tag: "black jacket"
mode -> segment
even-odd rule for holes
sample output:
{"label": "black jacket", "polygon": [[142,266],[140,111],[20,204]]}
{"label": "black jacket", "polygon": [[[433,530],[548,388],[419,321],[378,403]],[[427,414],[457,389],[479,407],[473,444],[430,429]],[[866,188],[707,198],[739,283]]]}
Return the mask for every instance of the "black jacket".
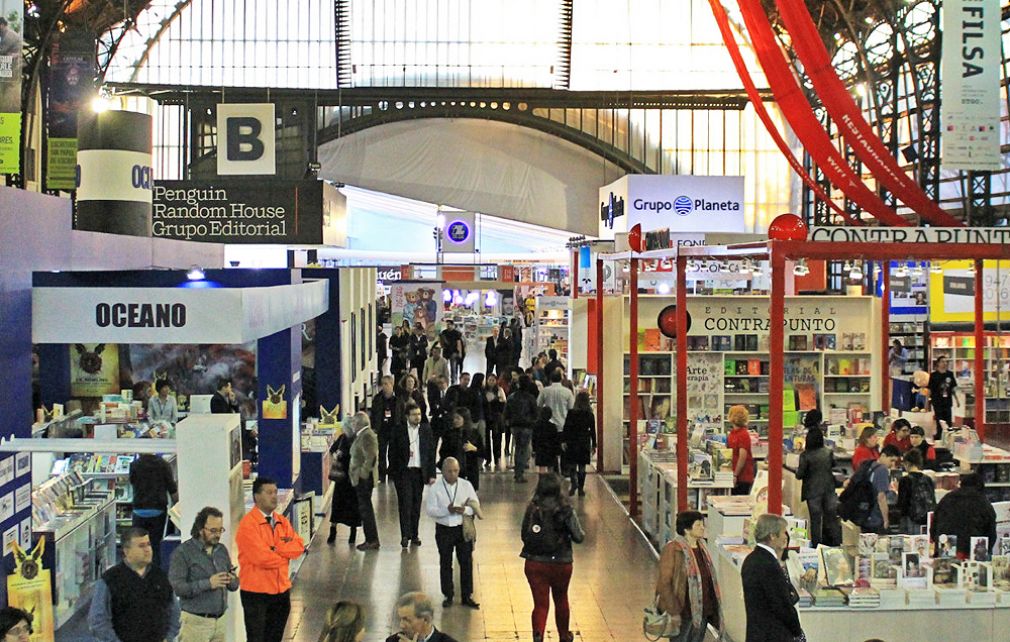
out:
{"label": "black jacket", "polygon": [[982,490],[974,488],[959,488],[942,497],[935,510],[931,535],[932,540],[936,542],[940,534],[952,534],[957,536],[957,551],[968,555],[970,547],[970,538],[985,536],[989,538],[990,551],[996,540],[996,518],[994,509]]}
{"label": "black jacket", "polygon": [[[480,470],[484,448],[484,440],[477,427],[471,426],[458,429],[451,427],[447,427],[442,436],[439,452],[438,465],[441,469],[442,462],[448,457],[453,457],[460,463],[461,473],[465,479],[471,480],[475,473]],[[476,451],[464,452],[464,445],[468,442],[476,447]]]}
{"label": "black jacket", "polygon": [[496,347],[495,340],[493,336],[489,336],[486,340],[485,347],[485,357],[488,362],[493,362],[496,358]]}
{"label": "black jacket", "polygon": [[523,390],[513,391],[508,398],[505,409],[504,418],[507,423],[513,430],[524,429],[531,429],[538,419],[539,414],[539,410],[536,404],[536,398],[531,394]]}
{"label": "black jacket", "polygon": [[[388,470],[390,474],[395,475],[406,471],[409,463],[410,453],[410,445],[407,424],[405,421],[394,427],[389,443]],[[419,446],[421,468],[425,481],[435,478],[435,442],[429,423],[421,422],[419,430]]]}
{"label": "black jacket", "polygon": [[562,462],[566,464],[585,465],[590,463],[592,453],[596,448],[596,424],[595,419],[591,411],[573,409],[568,412],[562,435],[564,450],[562,454]]}
{"label": "black jacket", "polygon": [[163,511],[167,508],[170,495],[175,495],[178,491],[171,467],[162,457],[152,454],[142,454],[130,464],[129,478],[133,489],[133,507],[143,509],[158,509]]}
{"label": "black jacket", "polygon": [[470,387],[464,387],[458,384],[449,388],[446,393],[446,398],[451,409],[461,408],[465,408],[469,410],[471,416],[471,420],[475,423],[483,418],[483,411],[482,396],[480,392]]}
{"label": "black jacket", "polygon": [[741,571],[746,613],[746,642],[790,642],[802,633],[799,617],[794,607],[798,600],[798,596],[786,574],[772,554],[760,547],[756,547],[745,559]]}
{"label": "black jacket", "polygon": [[[553,508],[547,507],[539,508],[535,502],[531,501],[527,507],[521,527],[521,534],[524,544],[519,557],[533,561],[561,564],[571,564],[573,560],[572,543],[582,543],[585,539],[585,533],[575,512],[571,506],[564,506]],[[552,554],[546,555],[532,553],[526,548],[535,514],[538,510],[542,511],[542,519],[552,519],[556,532],[561,536],[558,542],[558,548]]]}
{"label": "black jacket", "polygon": [[827,446],[812,450],[805,450],[800,454],[798,467],[796,471],[796,478],[802,481],[801,500],[805,501],[812,498],[824,496],[835,491],[835,483],[832,468],[834,464],[834,457],[832,451]]}
{"label": "black jacket", "polygon": [[[370,421],[372,429],[378,434],[386,434],[395,426],[404,421],[402,400],[394,393],[388,400],[381,391],[373,397],[370,409]],[[386,410],[390,412],[389,420],[385,420]]]}
{"label": "black jacket", "polygon": [[233,404],[225,397],[216,391],[211,400],[211,413],[218,414],[235,414],[239,413],[239,409],[237,403]]}
{"label": "black jacket", "polygon": [[[457,642],[454,638],[436,629],[431,637],[429,642]],[[402,638],[397,634],[393,634],[386,639],[386,642],[401,642]]]}

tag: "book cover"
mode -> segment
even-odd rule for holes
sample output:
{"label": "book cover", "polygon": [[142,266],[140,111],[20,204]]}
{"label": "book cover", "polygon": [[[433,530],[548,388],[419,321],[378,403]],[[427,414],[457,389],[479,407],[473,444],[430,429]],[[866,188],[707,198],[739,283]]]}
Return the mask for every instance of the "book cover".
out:
{"label": "book cover", "polygon": [[957,536],[952,534],[941,534],[938,538],[938,557],[952,559],[956,557],[957,549]]}
{"label": "book cover", "polygon": [[941,587],[950,587],[957,586],[957,572],[953,560],[949,558],[936,558],[933,563],[933,571],[932,576],[934,585]]}
{"label": "book cover", "polygon": [[994,588],[1004,591],[1010,591],[1010,556],[1002,555],[994,555],[991,561],[991,582]]}
{"label": "book cover", "polygon": [[761,361],[757,359],[751,359],[747,361],[747,374],[753,375],[757,376],[761,374]]}
{"label": "book cover", "polygon": [[990,550],[988,541],[988,537],[984,536],[979,537],[971,537],[970,542],[970,560],[976,562],[988,562],[990,559]]}

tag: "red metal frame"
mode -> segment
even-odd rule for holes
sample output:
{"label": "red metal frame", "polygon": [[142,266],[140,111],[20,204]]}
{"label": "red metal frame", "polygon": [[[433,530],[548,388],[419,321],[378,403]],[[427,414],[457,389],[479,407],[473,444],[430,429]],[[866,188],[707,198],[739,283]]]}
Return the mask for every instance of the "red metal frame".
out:
{"label": "red metal frame", "polygon": [[881,402],[885,408],[890,408],[890,373],[888,356],[890,347],[890,305],[889,301],[890,281],[890,261],[883,261],[880,263],[882,280],[882,294],[881,317],[880,321],[882,325],[881,340],[882,353],[881,366],[881,381],[882,391]]}
{"label": "red metal frame", "polygon": [[[688,465],[688,441],[687,418],[688,410],[686,388],[687,356],[687,289],[685,275],[687,260],[685,256],[678,256],[676,260],[677,279],[676,290],[676,312],[677,316],[676,351],[677,368],[676,379],[678,387],[677,394],[677,467],[678,474],[677,495],[677,512],[684,510],[688,503],[687,471]],[[679,384],[684,381],[683,391]],[[679,474],[684,470],[684,475]]]}
{"label": "red metal frame", "polygon": [[979,438],[984,440],[985,430],[984,401],[985,397],[984,386],[984,335],[983,286],[983,263],[982,259],[975,259],[974,298],[974,308],[975,324],[974,328],[975,340],[974,364],[975,394],[975,423]]}

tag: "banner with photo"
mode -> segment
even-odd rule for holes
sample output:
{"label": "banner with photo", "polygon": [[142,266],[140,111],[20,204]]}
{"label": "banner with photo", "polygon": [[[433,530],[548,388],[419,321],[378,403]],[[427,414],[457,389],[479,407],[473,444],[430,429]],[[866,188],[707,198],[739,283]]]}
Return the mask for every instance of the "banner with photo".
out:
{"label": "banner with photo", "polygon": [[48,131],[46,187],[50,189],[71,190],[76,188],[78,112],[88,107],[89,100],[94,93],[93,80],[96,70],[95,49],[95,37],[91,32],[79,27],[71,27],[60,35],[50,54],[48,110]]}
{"label": "banner with photo", "polygon": [[23,12],[24,4],[22,0],[0,0],[0,61],[0,174],[11,174],[20,172],[21,94],[23,54]]}
{"label": "banner with photo", "polygon": [[419,322],[426,330],[438,326],[442,316],[442,283],[433,281],[413,282],[405,281],[392,284],[391,289],[391,322],[394,327],[399,326],[404,320],[408,320],[412,326]]}
{"label": "banner with photo", "polygon": [[944,0],[942,21],[941,98],[942,141],[941,164],[946,169],[959,170],[994,171],[1001,169],[1000,130],[1000,69],[1002,57],[1000,37],[1001,4],[999,0]]}
{"label": "banner with photo", "polygon": [[[929,311],[930,321],[936,323],[973,322],[974,315],[975,274],[970,271],[972,261],[947,261],[942,264],[942,273],[930,273]],[[983,316],[985,321],[1010,321],[1010,261],[988,261],[984,262],[982,278],[983,286]]]}

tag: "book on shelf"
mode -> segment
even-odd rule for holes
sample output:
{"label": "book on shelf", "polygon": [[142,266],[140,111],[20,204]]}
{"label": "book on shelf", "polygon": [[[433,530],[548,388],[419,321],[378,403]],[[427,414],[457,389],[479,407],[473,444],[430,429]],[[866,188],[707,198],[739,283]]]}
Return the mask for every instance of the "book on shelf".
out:
{"label": "book on shelf", "polygon": [[807,335],[789,335],[788,340],[788,351],[808,351],[808,339]]}
{"label": "book on shelf", "polygon": [[731,337],[727,335],[715,335],[711,337],[712,341],[712,350],[726,352],[732,350],[733,342]]}
{"label": "book on shelf", "polygon": [[837,345],[836,336],[833,332],[826,334],[814,334],[813,337],[815,350],[835,350]]}

